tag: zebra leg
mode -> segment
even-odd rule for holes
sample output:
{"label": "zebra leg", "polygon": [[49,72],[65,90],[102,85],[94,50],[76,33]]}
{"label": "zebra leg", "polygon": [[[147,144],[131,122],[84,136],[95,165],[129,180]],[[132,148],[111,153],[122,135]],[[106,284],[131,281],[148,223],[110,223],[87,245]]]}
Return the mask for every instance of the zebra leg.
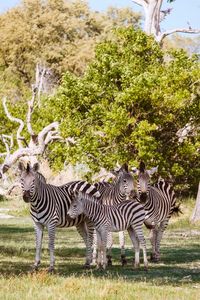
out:
{"label": "zebra leg", "polygon": [[97,230],[96,229],[97,239],[97,250],[98,248],[97,255],[97,268],[101,268],[102,258],[102,252],[101,254],[102,246],[102,241],[100,232]]}
{"label": "zebra leg", "polygon": [[92,261],[92,265],[96,265],[97,259],[97,237],[96,230],[94,230],[93,243],[93,248]]}
{"label": "zebra leg", "polygon": [[135,259],[134,266],[135,268],[139,268],[140,264],[140,258],[139,260],[140,251],[139,242],[137,238],[133,228],[131,227],[129,227],[128,230],[129,235],[131,239],[135,252]]}
{"label": "zebra leg", "polygon": [[86,263],[88,267],[88,263],[89,263],[89,267],[90,267],[92,260],[92,249],[94,238],[94,226],[93,222],[92,222],[88,220],[87,219],[86,225],[87,223],[87,249],[86,258],[87,256]]}
{"label": "zebra leg", "polygon": [[55,237],[55,231],[56,229],[55,224],[50,224],[47,226],[48,232],[49,241],[48,245],[50,254],[50,265],[48,269],[48,273],[49,271],[50,273],[54,271],[55,260],[54,253]]}
{"label": "zebra leg", "polygon": [[102,258],[102,266],[105,271],[107,264],[107,255],[106,257],[107,243],[108,231],[104,229],[102,229],[101,234],[101,242]]}
{"label": "zebra leg", "polygon": [[92,258],[92,247],[93,239],[94,227],[92,223],[88,221],[86,222],[88,223],[82,222],[80,224],[76,225],[77,230],[80,235],[83,239],[86,246],[86,260],[84,266],[85,268],[89,268],[91,264]]}
{"label": "zebra leg", "polygon": [[112,250],[113,240],[112,236],[112,232],[108,232],[107,235],[107,252],[108,250],[107,257],[107,264],[108,266],[112,266],[112,252],[111,254]]}
{"label": "zebra leg", "polygon": [[125,235],[124,231],[120,231],[119,234],[119,240],[121,251],[121,260],[122,266],[127,265],[127,262],[125,254]]}
{"label": "zebra leg", "polygon": [[139,239],[139,244],[141,247],[143,251],[143,255],[144,269],[147,270],[148,268],[147,252],[146,249],[146,243],[143,232],[142,227],[142,223],[141,225],[134,228],[134,233],[136,234],[138,241]]}
{"label": "zebra leg", "polygon": [[33,268],[33,270],[37,271],[38,270],[38,266],[40,265],[41,254],[42,242],[44,226],[41,224],[37,222],[37,224],[35,221],[34,225],[35,233],[36,252],[35,257],[35,262]]}
{"label": "zebra leg", "polygon": [[151,229],[150,234],[150,240],[152,247],[152,252],[150,258],[152,262],[156,262],[156,245],[157,235],[158,227],[156,224],[155,228]]}
{"label": "zebra leg", "polygon": [[164,232],[168,224],[169,220],[170,219],[167,219],[161,222],[159,227],[158,230],[157,235],[155,249],[156,247],[156,258],[155,256],[156,261],[160,261],[160,243]]}

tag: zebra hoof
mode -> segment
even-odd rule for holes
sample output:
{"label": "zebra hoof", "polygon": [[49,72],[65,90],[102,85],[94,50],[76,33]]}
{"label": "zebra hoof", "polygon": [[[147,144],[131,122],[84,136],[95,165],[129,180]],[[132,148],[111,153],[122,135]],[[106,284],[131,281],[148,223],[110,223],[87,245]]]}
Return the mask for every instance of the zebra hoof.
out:
{"label": "zebra hoof", "polygon": [[91,267],[91,265],[87,263],[86,263],[83,265],[83,269],[90,269]]}
{"label": "zebra hoof", "polygon": [[53,266],[51,266],[49,267],[47,272],[50,274],[52,274],[56,271],[55,270]]}
{"label": "zebra hoof", "polygon": [[140,264],[134,264],[134,268],[135,270],[139,270],[140,268]]}
{"label": "zebra hoof", "polygon": [[31,266],[30,273],[34,273],[38,271],[39,269],[39,265],[40,264]]}
{"label": "zebra hoof", "polygon": [[107,255],[107,266],[112,266],[112,257],[109,255]]}
{"label": "zebra hoof", "polygon": [[103,265],[100,263],[96,266],[97,270],[102,271],[103,269]]}
{"label": "zebra hoof", "polygon": [[150,257],[151,262],[156,263],[158,263],[160,260],[155,254],[151,254]]}
{"label": "zebra hoof", "polygon": [[127,261],[125,257],[125,255],[121,255],[121,262],[122,266],[123,266],[127,265]]}

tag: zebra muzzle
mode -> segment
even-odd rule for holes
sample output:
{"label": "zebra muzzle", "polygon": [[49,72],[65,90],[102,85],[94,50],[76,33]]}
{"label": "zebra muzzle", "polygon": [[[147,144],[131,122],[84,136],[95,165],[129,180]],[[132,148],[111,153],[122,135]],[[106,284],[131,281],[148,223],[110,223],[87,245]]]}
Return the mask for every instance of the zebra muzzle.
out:
{"label": "zebra muzzle", "polygon": [[30,196],[30,191],[24,191],[23,195],[23,199],[26,203],[30,202],[31,194]]}
{"label": "zebra muzzle", "polygon": [[147,193],[141,193],[140,196],[140,201],[141,203],[145,203],[147,199]]}

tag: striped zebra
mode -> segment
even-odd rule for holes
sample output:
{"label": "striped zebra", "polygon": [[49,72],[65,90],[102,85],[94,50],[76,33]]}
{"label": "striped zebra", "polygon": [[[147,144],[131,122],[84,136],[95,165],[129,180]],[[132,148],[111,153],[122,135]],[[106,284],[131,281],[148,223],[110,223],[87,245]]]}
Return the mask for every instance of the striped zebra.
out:
{"label": "striped zebra", "polygon": [[[127,164],[124,164],[119,170],[114,172],[114,174],[116,177],[113,183],[103,182],[98,182],[93,184],[100,193],[100,197],[99,195],[98,200],[101,204],[108,205],[115,205],[120,203],[124,201],[129,198],[133,191],[134,187],[133,176],[129,173]],[[119,233],[119,240],[121,252],[121,260],[123,266],[127,263],[125,255],[125,236],[123,231]],[[107,257],[109,265],[112,265],[112,260],[111,251],[113,242],[112,241],[112,233],[109,233],[107,241],[108,254]],[[93,255],[93,265],[96,261],[97,238],[95,234],[94,238]]]}
{"label": "striped zebra", "polygon": [[180,210],[178,206],[176,206],[176,201],[175,197],[174,192],[170,184],[161,179],[155,184],[153,185],[150,184],[150,176],[157,171],[157,167],[147,171],[144,162],[141,162],[139,168],[139,169],[134,168],[134,173],[136,173],[138,177],[137,182],[138,199],[143,206],[146,212],[145,220],[145,224],[148,228],[148,226],[155,225],[151,231],[150,238],[152,246],[152,252],[151,257],[152,261],[156,262],[160,260],[160,243],[164,232],[167,227],[170,218],[174,212],[179,212]]}
{"label": "striped zebra", "polygon": [[90,197],[79,193],[78,197],[72,201],[68,214],[71,218],[75,218],[79,215],[83,213],[87,216],[90,221],[94,223],[97,235],[98,251],[97,265],[105,269],[107,265],[106,253],[107,239],[109,232],[117,232],[121,231],[128,230],[129,235],[135,249],[135,267],[138,268],[140,261],[139,257],[140,253],[140,245],[143,251],[144,266],[146,270],[148,266],[146,251],[146,244],[142,229],[143,224],[145,217],[145,212],[143,206],[137,201],[127,200],[113,206],[101,204],[95,197]]}
{"label": "striped zebra", "polygon": [[74,181],[61,186],[57,186],[46,184],[44,177],[38,173],[39,166],[36,162],[32,168],[28,163],[26,169],[22,163],[19,163],[19,169],[21,172],[20,180],[23,193],[23,198],[25,202],[30,203],[30,213],[33,220],[36,236],[36,250],[35,261],[33,269],[37,270],[40,263],[41,252],[43,232],[44,227],[47,227],[49,240],[50,264],[48,271],[53,272],[55,263],[54,252],[54,244],[56,227],[68,227],[75,226],[82,237],[86,245],[86,261],[85,266],[89,268],[92,258],[92,249],[94,226],[90,221],[89,222],[83,214],[74,219],[70,219],[67,213],[73,198],[74,198],[77,191],[81,191],[92,196],[94,195],[98,197],[99,193],[94,186],[91,185],[84,181]]}

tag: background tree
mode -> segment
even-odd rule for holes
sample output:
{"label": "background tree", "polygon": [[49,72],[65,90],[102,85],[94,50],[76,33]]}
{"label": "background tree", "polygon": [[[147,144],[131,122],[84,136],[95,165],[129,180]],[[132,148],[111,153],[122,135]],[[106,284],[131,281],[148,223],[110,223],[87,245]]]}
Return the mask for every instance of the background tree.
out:
{"label": "background tree", "polygon": [[170,37],[166,38],[163,42],[163,48],[167,49],[176,48],[181,49],[185,49],[189,55],[195,54],[199,54],[200,52],[200,35],[195,37],[192,37],[184,36],[177,34],[175,34]]}
{"label": "background tree", "polygon": [[8,11],[0,16],[0,28],[1,32],[0,41],[0,60],[2,75],[4,80],[9,81],[11,77],[16,85],[22,82],[30,86],[34,78],[35,65],[38,63],[45,63],[46,67],[50,67],[53,75],[51,80],[57,82],[60,78],[62,73],[68,70],[77,75],[83,74],[87,64],[94,56],[94,47],[97,42],[109,35],[113,26],[119,26],[131,24],[138,26],[140,19],[140,15],[127,8],[122,9],[110,8],[104,13],[95,12],[91,10],[86,2],[77,0],[75,1],[53,0],[41,1],[43,0],[23,0],[22,4]]}
{"label": "background tree", "polygon": [[[190,25],[186,28],[177,28],[173,29],[163,32],[161,32],[160,23],[167,15],[171,13],[171,8],[170,8],[163,10],[162,8],[163,0],[131,0],[135,3],[143,7],[144,11],[145,17],[144,31],[149,35],[151,35],[152,34],[159,43],[162,43],[163,39],[167,36],[177,32],[192,33],[200,33],[200,29],[194,29],[190,27]],[[167,2],[171,3],[175,1],[176,0],[167,0]]]}
{"label": "background tree", "polygon": [[[121,163],[125,161],[135,165],[141,159],[152,165],[160,165],[159,172],[165,176],[169,175],[176,179],[176,183],[187,188],[194,188],[197,184],[199,160],[199,143],[198,126],[199,122],[198,109],[199,105],[198,82],[200,69],[197,57],[188,57],[184,51],[174,51],[168,54],[169,60],[164,59],[165,54],[158,44],[144,33],[130,29],[121,29],[116,32],[115,40],[105,42],[96,47],[96,58],[89,66],[84,75],[80,78],[68,73],[63,77],[63,81],[56,95],[45,101],[45,109],[41,111],[42,116],[47,115],[47,111],[51,111],[50,122],[52,114],[57,121],[61,121],[61,131],[63,136],[68,139],[64,148],[58,145],[54,149],[54,154],[49,156],[59,168],[64,160],[74,163],[81,162],[88,164],[94,172],[102,166],[109,169],[113,167],[117,161]],[[184,135],[181,131],[191,118],[195,128]]]}

